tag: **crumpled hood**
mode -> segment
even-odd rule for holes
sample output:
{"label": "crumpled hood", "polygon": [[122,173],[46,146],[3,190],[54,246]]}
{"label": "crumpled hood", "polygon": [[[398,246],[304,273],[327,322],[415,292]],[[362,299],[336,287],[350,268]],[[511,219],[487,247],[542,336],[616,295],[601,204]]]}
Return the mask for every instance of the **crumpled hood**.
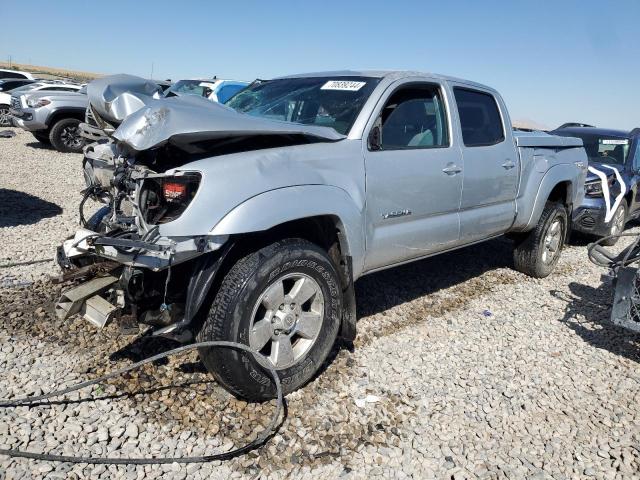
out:
{"label": "crumpled hood", "polygon": [[120,74],[98,78],[87,85],[87,96],[92,107],[101,117],[110,122],[118,124],[128,116],[143,107],[155,98],[160,98],[162,94],[160,87],[154,82],[135,76],[124,74]]}
{"label": "crumpled hood", "polygon": [[178,144],[198,141],[267,135],[295,135],[311,137],[318,141],[335,141],[347,138],[331,128],[299,124],[262,118],[240,113],[228,107],[198,96],[183,96],[147,100],[146,105],[127,117],[114,132],[113,137],[122,142],[135,151],[146,150],[167,142]]}

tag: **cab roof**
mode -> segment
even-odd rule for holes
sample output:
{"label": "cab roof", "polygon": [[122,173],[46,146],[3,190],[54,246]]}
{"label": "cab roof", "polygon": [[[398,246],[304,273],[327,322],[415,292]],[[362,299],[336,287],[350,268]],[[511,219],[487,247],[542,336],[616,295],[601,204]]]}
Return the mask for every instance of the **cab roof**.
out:
{"label": "cab roof", "polygon": [[462,83],[484,89],[493,90],[493,89],[485,85],[475,82],[454,77],[431,73],[417,71],[403,70],[342,70],[338,71],[333,71],[317,72],[289,75],[279,77],[276,79],[324,77],[330,78],[341,77],[355,77],[353,76],[387,79],[391,81],[411,77],[423,77],[434,78],[439,80],[457,82]]}

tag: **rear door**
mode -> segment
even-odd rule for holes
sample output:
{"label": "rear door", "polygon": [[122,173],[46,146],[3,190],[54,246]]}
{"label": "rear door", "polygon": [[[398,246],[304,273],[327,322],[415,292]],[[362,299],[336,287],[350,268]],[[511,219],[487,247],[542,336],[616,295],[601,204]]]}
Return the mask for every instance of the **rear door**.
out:
{"label": "rear door", "polygon": [[458,114],[462,140],[461,148],[465,166],[460,214],[461,229],[460,244],[468,243],[506,232],[515,220],[515,202],[517,191],[520,165],[512,134],[512,130],[506,109],[499,98],[489,91],[463,85],[454,85],[453,90]]}
{"label": "rear door", "polygon": [[435,82],[407,81],[390,88],[381,99],[365,133],[374,140],[366,145],[365,156],[366,180],[367,250],[365,270],[377,269],[449,248],[459,241],[458,209],[460,204],[462,183],[462,166],[460,150],[453,146],[447,95],[443,86]]}

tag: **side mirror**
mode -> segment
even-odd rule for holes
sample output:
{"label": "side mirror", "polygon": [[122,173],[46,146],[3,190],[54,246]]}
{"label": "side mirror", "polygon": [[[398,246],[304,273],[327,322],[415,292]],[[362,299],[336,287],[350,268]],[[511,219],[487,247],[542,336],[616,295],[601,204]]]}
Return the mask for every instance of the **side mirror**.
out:
{"label": "side mirror", "polygon": [[369,149],[373,151],[377,151],[382,150],[381,137],[381,131],[379,125],[375,125],[371,130],[368,139]]}

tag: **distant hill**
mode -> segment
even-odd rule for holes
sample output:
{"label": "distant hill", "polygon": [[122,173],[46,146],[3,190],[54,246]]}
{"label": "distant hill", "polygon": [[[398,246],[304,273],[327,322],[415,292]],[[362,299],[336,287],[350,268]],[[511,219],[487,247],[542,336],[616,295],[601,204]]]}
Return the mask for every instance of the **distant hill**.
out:
{"label": "distant hill", "polygon": [[545,125],[529,119],[524,118],[522,119],[513,119],[512,122],[513,127],[516,128],[532,130],[537,130],[548,131],[553,129]]}
{"label": "distant hill", "polygon": [[[29,72],[40,78],[51,79],[56,79],[65,78],[70,79],[84,83],[92,80],[103,75],[88,72],[76,71],[59,68],[33,65],[12,63],[11,65],[11,69]],[[9,69],[9,64],[6,62],[0,62],[0,68]]]}

